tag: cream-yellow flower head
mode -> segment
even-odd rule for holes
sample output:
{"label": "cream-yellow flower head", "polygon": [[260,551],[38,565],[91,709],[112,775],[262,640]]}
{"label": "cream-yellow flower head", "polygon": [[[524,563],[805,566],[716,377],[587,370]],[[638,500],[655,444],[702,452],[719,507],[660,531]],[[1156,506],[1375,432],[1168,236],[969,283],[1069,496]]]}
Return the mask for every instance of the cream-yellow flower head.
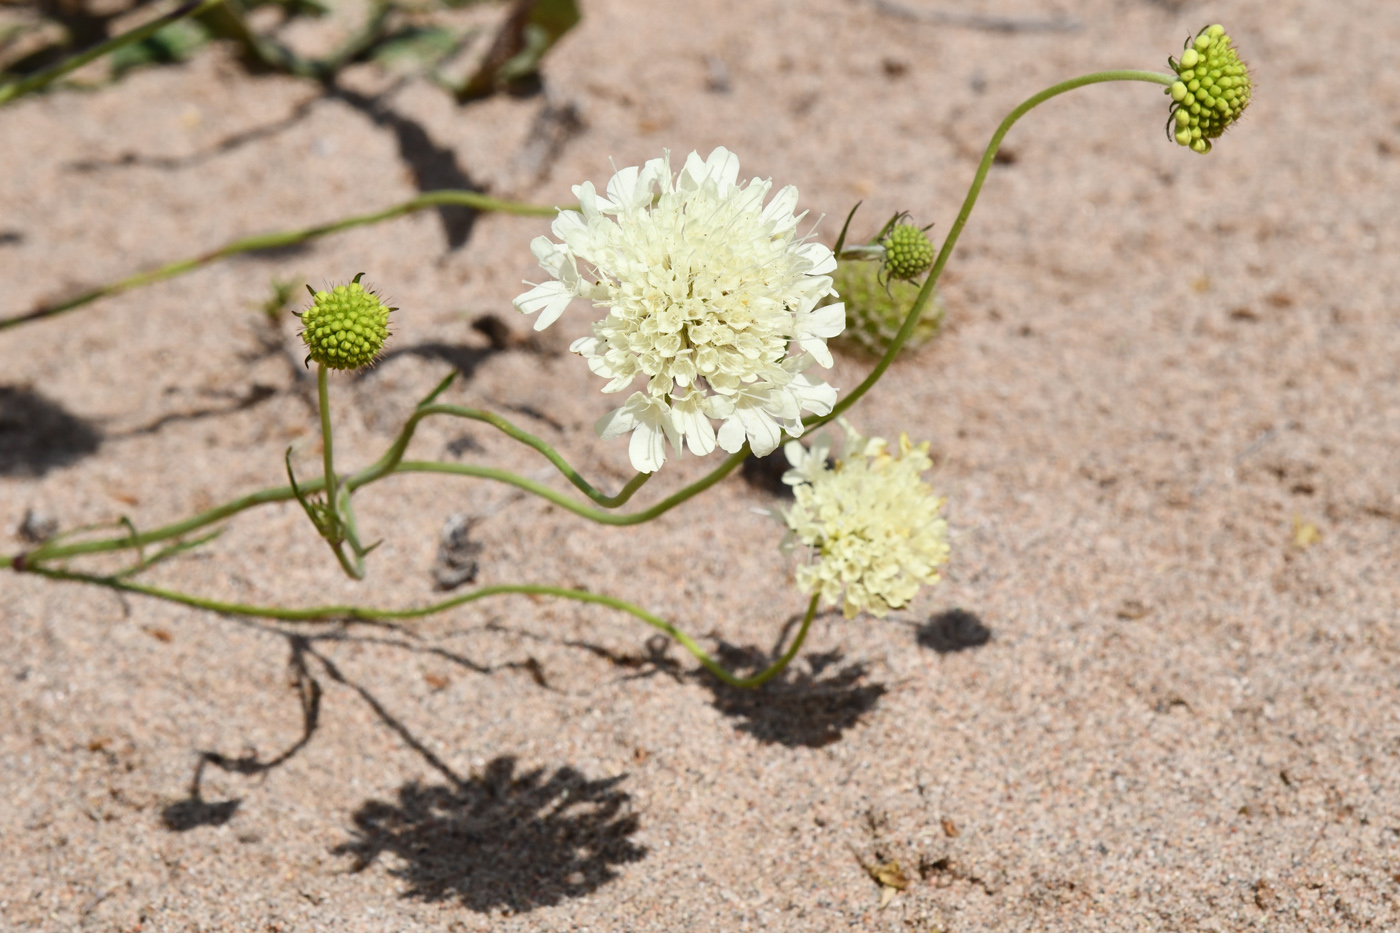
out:
{"label": "cream-yellow flower head", "polygon": [[878,617],[908,604],[923,584],[936,584],[942,578],[937,568],[946,563],[949,553],[946,522],[938,515],[943,502],[922,479],[922,473],[932,467],[927,442],[914,447],[905,434],[900,437],[897,456],[881,438],[865,439],[845,424],[846,436],[843,452],[834,465],[827,463],[833,440],[826,434],[818,436],[810,450],[793,440],[784,448],[792,467],[782,479],[794,487],[795,504],[781,514],[789,528],[783,548],[794,549],[798,543],[809,547],[811,559],[797,567],[796,585],[807,594],[820,594],[825,605],[841,604],[847,619],[865,610]]}
{"label": "cream-yellow flower head", "polygon": [[797,190],[789,185],[765,202],[773,182],[759,179],[738,183],[739,160],[719,147],[706,160],[691,152],[678,175],[670,169],[669,155],[615,172],[602,197],[590,182],[574,187],[580,210],[561,210],[552,227],[559,244],[542,235],[532,242],[532,251],[551,278],[514,299],[519,311],[538,314],[536,331],[551,325],[574,298],[583,298],[608,311],[571,349],[585,358],[592,372],[608,379],[604,393],[623,392],[642,377],[646,384],[594,426],[603,439],[631,433],[630,460],[638,471],[653,472],[666,460],[666,444],[704,456],[718,446],[733,454],[747,442],[759,457],[776,450],[784,435],[801,436],[803,411],[825,414],[835,405],[836,389],[806,371],[833,365],[826,341],[844,330],[844,307],[838,303],[818,307],[820,299],[834,293],[830,273],[837,267],[831,249],[798,235]]}

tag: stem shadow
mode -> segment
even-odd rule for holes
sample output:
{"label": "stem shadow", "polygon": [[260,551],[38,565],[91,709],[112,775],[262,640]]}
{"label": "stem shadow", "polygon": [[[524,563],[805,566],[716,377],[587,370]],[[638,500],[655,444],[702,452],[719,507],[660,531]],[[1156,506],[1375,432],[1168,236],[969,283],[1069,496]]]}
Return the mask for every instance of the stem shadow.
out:
{"label": "stem shadow", "polygon": [[[767,744],[779,744],[789,747],[821,747],[835,742],[877,704],[887,690],[883,683],[865,681],[870,668],[862,661],[842,665],[844,654],[839,649],[828,652],[803,654],[761,688],[749,690],[732,687],[702,669],[693,675],[713,693],[712,704],[720,713],[737,720],[736,728]],[[778,646],[768,652],[753,646],[740,647],[721,642],[714,653],[716,660],[736,675],[747,676],[764,669],[779,656]],[[800,617],[793,617],[778,640],[780,646]]]}

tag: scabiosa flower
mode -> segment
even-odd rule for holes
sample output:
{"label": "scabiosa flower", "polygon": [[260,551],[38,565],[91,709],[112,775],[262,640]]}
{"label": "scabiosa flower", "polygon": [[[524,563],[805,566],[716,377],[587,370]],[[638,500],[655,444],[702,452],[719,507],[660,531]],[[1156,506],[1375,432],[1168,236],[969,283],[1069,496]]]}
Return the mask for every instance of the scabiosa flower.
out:
{"label": "scabiosa flower", "polygon": [[846,439],[840,459],[832,466],[827,461],[833,443],[828,435],[819,435],[810,450],[791,440],[784,449],[793,467],[782,477],[794,488],[795,504],[780,515],[790,528],[782,546],[790,551],[799,543],[810,547],[813,558],[796,569],[796,584],[804,592],[820,595],[827,606],[840,602],[848,619],[865,610],[878,617],[909,603],[922,584],[935,584],[942,578],[937,569],[949,559],[946,523],[938,514],[944,500],[935,497],[920,475],[932,466],[926,442],[914,447],[905,434],[900,436],[898,457],[890,452],[883,438],[865,439],[845,424]]}
{"label": "scabiosa flower", "polygon": [[1188,39],[1180,61],[1169,58],[1169,63],[1178,78],[1167,90],[1173,101],[1168,131],[1177,143],[1203,154],[1212,150],[1211,140],[1217,138],[1242,115],[1251,100],[1252,84],[1246,67],[1230,44],[1231,40],[1220,24],[1205,27],[1194,39]]}
{"label": "scabiosa flower", "polygon": [[716,445],[733,454],[747,442],[759,457],[774,451],[784,435],[801,436],[803,411],[827,414],[836,401],[836,390],[806,370],[833,364],[826,342],[845,328],[842,304],[818,305],[830,293],[835,260],[829,248],[797,235],[797,189],[785,186],[764,206],[773,182],[757,179],[738,185],[739,160],[726,149],[716,148],[706,160],[691,152],[678,176],[671,172],[669,155],[615,172],[603,198],[589,181],[573,188],[581,209],[560,211],[551,229],[561,244],[541,235],[532,242],[532,251],[552,278],[518,297],[514,305],[524,313],[538,313],[536,331],[551,325],[576,296],[608,310],[591,335],[571,344],[595,373],[608,379],[604,393],[623,392],[642,376],[647,382],[594,426],[603,439],[631,432],[630,460],[638,471],[653,472],[665,461],[667,441],[680,455],[683,444],[698,456],[710,453]]}

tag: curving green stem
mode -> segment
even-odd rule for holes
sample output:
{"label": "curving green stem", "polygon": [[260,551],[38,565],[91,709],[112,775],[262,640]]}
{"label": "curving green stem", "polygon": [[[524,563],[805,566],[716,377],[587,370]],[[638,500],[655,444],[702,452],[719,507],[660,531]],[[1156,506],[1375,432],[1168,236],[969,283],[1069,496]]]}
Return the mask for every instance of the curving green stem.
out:
{"label": "curving green stem", "polygon": [[63,301],[39,306],[19,315],[0,319],[0,331],[27,323],[54,317],[81,307],[96,300],[194,271],[207,264],[239,254],[294,245],[356,227],[374,224],[414,212],[441,206],[465,206],[476,210],[526,216],[555,216],[557,208],[496,199],[476,192],[459,190],[440,190],[426,193],[382,210],[303,229],[251,236],[232,241],[214,250],[127,277],[82,293]]}
{"label": "curving green stem", "polygon": [[51,579],[86,583],[114,590],[144,595],[195,608],[226,614],[293,622],[345,621],[390,622],[423,618],[491,596],[507,594],[543,595],[606,606],[629,614],[666,634],[684,647],[709,671],[725,683],[738,688],[755,688],[770,680],[786,667],[802,647],[816,613],[819,595],[813,595],[797,634],[785,652],[763,671],[748,677],[736,676],[721,666],[689,635],[671,623],[626,600],[584,590],[533,584],[507,584],[488,586],[422,607],[393,610],[344,604],[301,608],[263,606],[210,599],[133,581],[117,576],[102,576],[46,567],[34,567],[31,572]]}
{"label": "curving green stem", "polygon": [[[356,534],[348,494],[395,473],[442,473],[497,480],[535,494],[569,511],[601,524],[627,526],[652,520],[719,482],[738,466],[747,454],[747,446],[731,455],[707,475],[648,508],[634,513],[620,515],[587,506],[544,484],[498,468],[430,461],[405,461],[401,460],[419,421],[428,414],[444,414],[484,421],[545,454],[573,483],[604,504],[623,504],[651,475],[637,473],[616,496],[602,496],[545,442],[492,413],[433,403],[435,398],[448,387],[453,377],[446,378],[420,403],[389,449],[376,463],[340,481],[337,496],[348,533]],[[20,571],[36,569],[41,563],[87,555],[133,549],[181,537],[256,506],[296,499],[309,509],[307,496],[326,490],[325,477],[246,495],[183,520],[145,532],[64,544],[53,541],[16,556],[0,557],[0,562]],[[348,540],[358,549],[357,535]]]}
{"label": "curving green stem", "polygon": [[0,107],[26,94],[40,90],[56,80],[101,57],[128,45],[143,41],[163,28],[181,19],[199,16],[210,11],[226,0],[190,0],[169,13],[141,26],[125,32],[29,77],[0,87]]}
{"label": "curving green stem", "polygon": [[837,418],[857,402],[882,376],[912,333],[921,315],[932,299],[935,285],[950,257],[977,201],[996,154],[1006,134],[1019,119],[1040,104],[1062,94],[1089,85],[1121,81],[1140,81],[1169,87],[1177,79],[1175,75],[1136,70],[1113,70],[1084,75],[1058,83],[1030,97],[1010,112],[992,135],[958,214],[901,328],[875,367],[859,385],[841,399],[827,415],[810,417],[803,422],[809,427],[815,427]]}

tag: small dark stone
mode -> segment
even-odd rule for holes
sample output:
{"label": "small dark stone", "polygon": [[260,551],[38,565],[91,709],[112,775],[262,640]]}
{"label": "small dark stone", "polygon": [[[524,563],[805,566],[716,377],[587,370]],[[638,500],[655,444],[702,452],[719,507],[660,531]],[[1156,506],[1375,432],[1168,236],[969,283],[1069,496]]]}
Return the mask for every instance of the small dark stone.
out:
{"label": "small dark stone", "polygon": [[50,539],[57,532],[59,524],[55,517],[30,508],[26,510],[24,517],[17,529],[19,537],[30,544],[40,544]]}
{"label": "small dark stone", "polygon": [[475,579],[479,570],[478,556],[483,548],[482,543],[470,540],[470,532],[476,521],[462,514],[454,514],[448,518],[442,530],[437,558],[431,573],[438,590],[452,590]]}

